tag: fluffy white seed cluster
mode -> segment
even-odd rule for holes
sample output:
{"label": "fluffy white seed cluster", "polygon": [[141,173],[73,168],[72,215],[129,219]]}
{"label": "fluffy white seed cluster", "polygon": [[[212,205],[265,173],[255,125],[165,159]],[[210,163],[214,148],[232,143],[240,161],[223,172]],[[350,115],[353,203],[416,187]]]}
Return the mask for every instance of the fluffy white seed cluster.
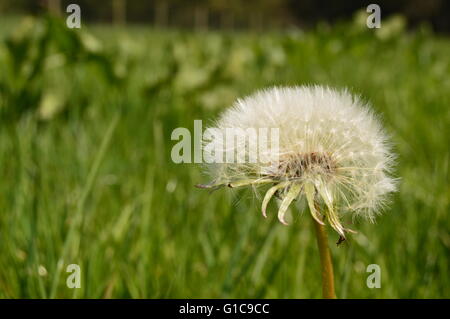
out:
{"label": "fluffy white seed cluster", "polygon": [[[344,239],[346,230],[340,222],[340,215],[350,213],[373,219],[386,202],[386,195],[396,190],[395,181],[390,175],[394,161],[387,137],[379,121],[368,105],[345,90],[341,91],[322,86],[301,86],[299,87],[277,87],[264,90],[239,100],[230,108],[226,110],[215,124],[215,130],[224,131],[228,128],[242,129],[255,128],[279,128],[278,148],[263,152],[256,163],[226,163],[209,165],[209,172],[214,179],[212,183],[199,186],[208,188],[226,185],[233,187],[248,185],[257,186],[269,186],[263,201],[262,208],[265,217],[267,204],[275,194],[281,201],[278,216],[282,223],[286,223],[284,215],[293,200],[304,196],[313,217],[319,222],[327,221]],[[215,150],[223,150],[225,157],[228,152],[249,152],[250,148],[238,143],[231,147],[227,146],[223,137],[212,140]],[[247,140],[256,137],[246,136]],[[322,206],[327,209],[318,209]]]}

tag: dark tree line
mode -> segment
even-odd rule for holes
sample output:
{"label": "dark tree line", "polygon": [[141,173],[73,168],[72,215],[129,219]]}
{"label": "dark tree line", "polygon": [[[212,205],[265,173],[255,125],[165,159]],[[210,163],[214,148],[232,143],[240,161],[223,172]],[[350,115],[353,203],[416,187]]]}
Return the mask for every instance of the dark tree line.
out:
{"label": "dark tree line", "polygon": [[61,0],[0,0],[0,13],[27,13],[38,14],[44,11],[49,11],[55,14],[62,14],[69,3],[78,3],[81,7],[84,21],[109,22],[120,24],[131,23],[147,23],[163,27],[170,26],[203,29],[211,28],[230,29],[244,29],[283,28],[293,26],[309,27],[320,21],[333,22],[350,18],[356,10],[364,8],[371,3],[378,3],[382,10],[382,17],[397,13],[403,14],[407,19],[411,27],[423,22],[428,22],[437,32],[450,32],[450,1],[442,0],[398,0],[394,1],[384,0],[370,1],[356,0],[207,0]]}

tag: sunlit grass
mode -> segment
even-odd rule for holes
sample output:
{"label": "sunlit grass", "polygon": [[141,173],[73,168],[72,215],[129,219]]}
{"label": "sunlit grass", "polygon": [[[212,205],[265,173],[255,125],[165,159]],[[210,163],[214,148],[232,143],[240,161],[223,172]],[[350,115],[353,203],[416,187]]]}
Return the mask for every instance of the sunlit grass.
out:
{"label": "sunlit grass", "polygon": [[[410,34],[404,33],[382,41],[367,31],[358,31],[347,25],[304,33],[235,34],[215,32],[198,34],[176,31],[92,29],[102,46],[101,54],[108,57],[119,80],[109,79],[95,62],[82,59],[41,72],[36,80],[36,86],[48,95],[63,96],[63,111],[47,121],[38,121],[37,105],[29,105],[31,110],[0,124],[0,297],[67,297],[200,298],[229,297],[318,298],[321,294],[319,263],[310,218],[291,209],[294,217],[290,227],[279,226],[275,215],[263,220],[258,209],[260,201],[250,192],[215,192],[210,195],[192,186],[207,179],[194,164],[173,164],[170,158],[172,130],[177,127],[193,128],[193,119],[212,119],[235,98],[266,86],[315,83],[350,88],[372,102],[392,137],[399,157],[396,175],[401,177],[400,192],[393,197],[391,208],[373,224],[356,221],[352,228],[359,231],[346,245],[335,247],[336,236],[330,233],[336,276],[337,296],[347,298],[397,298],[450,297],[449,173],[450,99],[450,41],[422,31]],[[10,101],[22,101],[3,84],[18,80],[4,71],[8,57],[4,40],[0,44],[0,108],[14,108]],[[67,288],[65,266],[78,263],[82,270],[82,288],[75,290]],[[382,284],[380,290],[366,287],[366,266],[375,263],[382,267]]]}

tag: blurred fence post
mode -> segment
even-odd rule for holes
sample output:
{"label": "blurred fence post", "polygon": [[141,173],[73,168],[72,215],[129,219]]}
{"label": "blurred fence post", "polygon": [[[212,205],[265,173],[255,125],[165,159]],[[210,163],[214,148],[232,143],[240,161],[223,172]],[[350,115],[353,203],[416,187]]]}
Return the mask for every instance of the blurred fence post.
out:
{"label": "blurred fence post", "polygon": [[52,14],[57,16],[61,16],[61,0],[47,0],[47,5],[48,11]]}
{"label": "blurred fence post", "polygon": [[250,22],[249,24],[251,29],[258,31],[259,31],[262,29],[263,25],[263,21],[264,21],[262,13],[259,11],[255,11],[257,12],[253,12],[250,16]]}
{"label": "blurred fence post", "polygon": [[222,29],[226,29],[231,30],[234,28],[234,17],[233,13],[225,10],[223,10],[220,17],[220,25]]}
{"label": "blurred fence post", "polygon": [[194,10],[194,25],[197,30],[206,30],[208,29],[209,15],[208,8],[205,6],[196,6]]}
{"label": "blurred fence post", "polygon": [[167,2],[163,0],[163,1],[160,0],[155,2],[155,14],[154,21],[156,26],[162,27],[166,27],[168,26],[169,14],[169,7]]}
{"label": "blurred fence post", "polygon": [[113,16],[113,23],[117,25],[124,25],[126,22],[126,1],[124,0],[113,0],[112,4]]}

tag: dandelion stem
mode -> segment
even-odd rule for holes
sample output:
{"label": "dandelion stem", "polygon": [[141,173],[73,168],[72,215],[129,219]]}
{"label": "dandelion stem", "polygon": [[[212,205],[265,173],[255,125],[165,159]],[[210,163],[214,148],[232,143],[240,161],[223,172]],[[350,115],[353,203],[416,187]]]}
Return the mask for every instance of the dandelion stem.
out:
{"label": "dandelion stem", "polygon": [[[320,224],[315,220],[313,219],[314,226],[319,250],[321,266],[322,280],[322,291],[324,299],[336,299],[334,288],[334,281],[333,266],[330,251],[328,244],[328,240],[326,231],[325,226]],[[316,209],[319,209],[318,205],[316,205]]]}

